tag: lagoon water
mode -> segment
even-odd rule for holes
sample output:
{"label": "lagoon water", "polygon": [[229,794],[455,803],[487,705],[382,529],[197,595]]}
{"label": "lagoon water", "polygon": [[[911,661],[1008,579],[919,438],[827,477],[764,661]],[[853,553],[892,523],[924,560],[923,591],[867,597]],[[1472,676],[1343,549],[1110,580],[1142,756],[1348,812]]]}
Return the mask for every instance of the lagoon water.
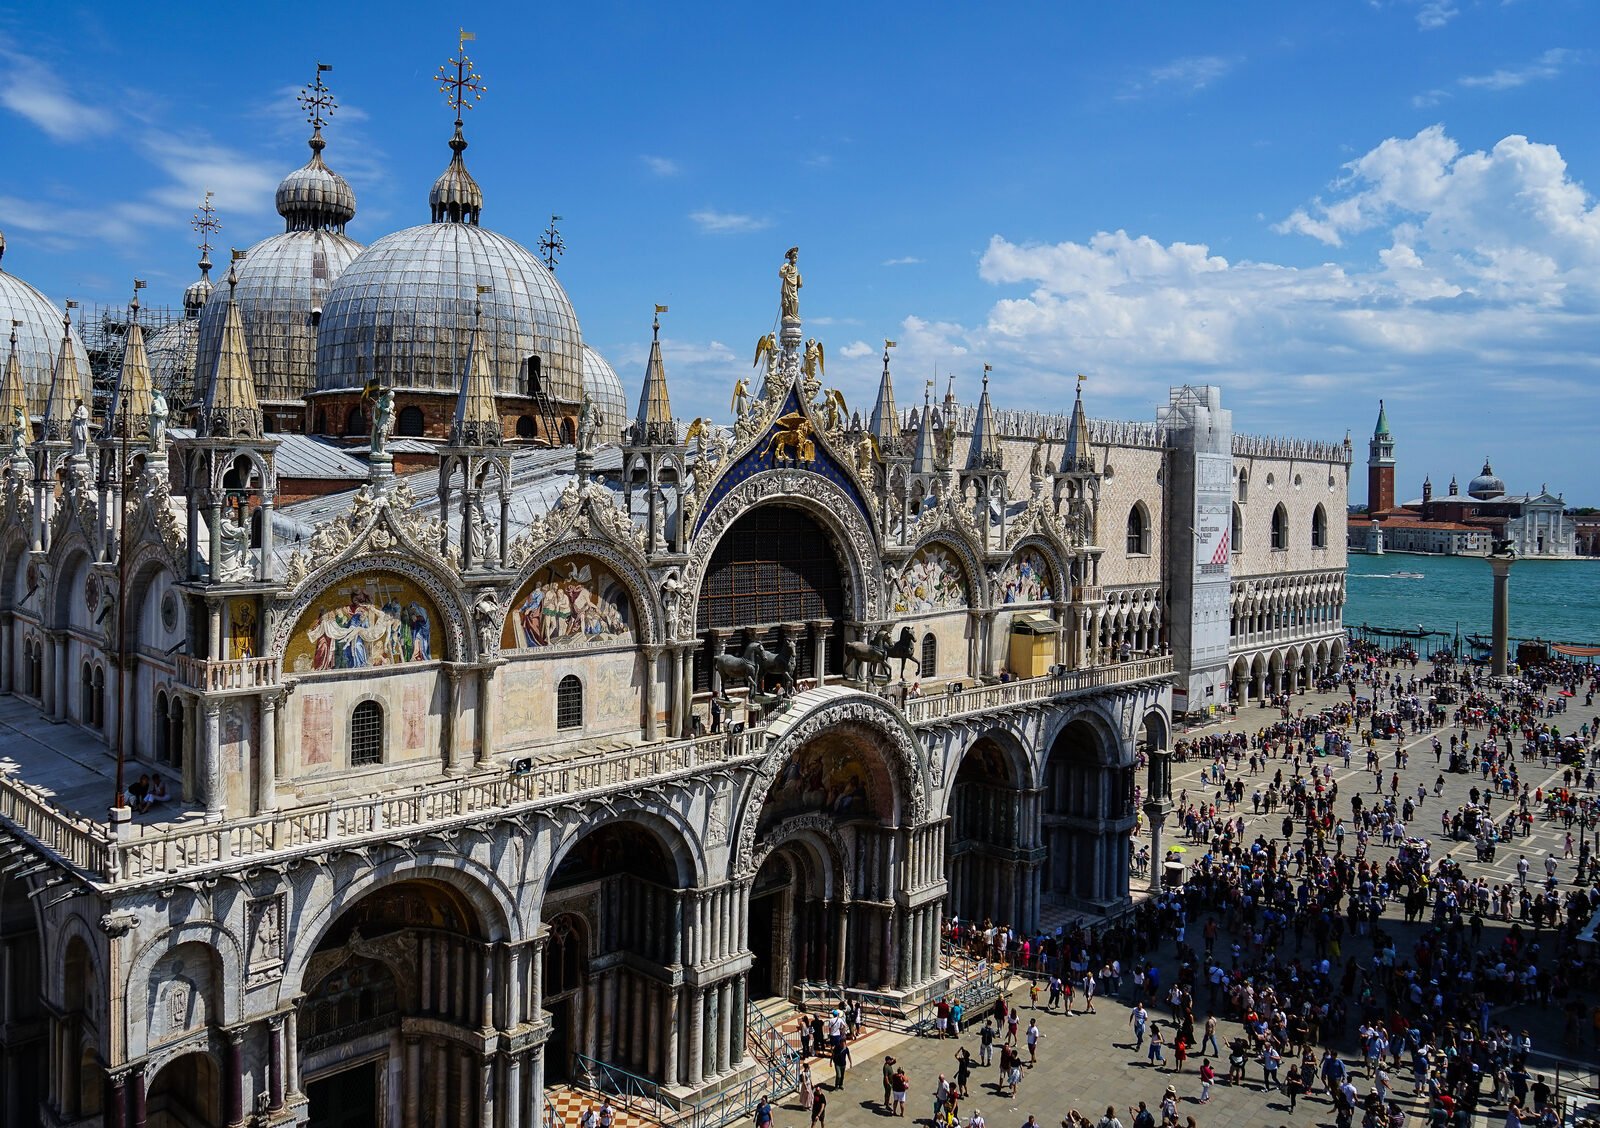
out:
{"label": "lagoon water", "polygon": [[[1420,624],[1429,630],[1489,635],[1492,615],[1492,572],[1484,558],[1389,553],[1379,556],[1352,553],[1349,557],[1345,625],[1414,629]],[[1523,559],[1513,565],[1510,582],[1510,634],[1515,638],[1600,644],[1600,560],[1547,561]],[[1397,572],[1422,573],[1423,579],[1395,578]]]}

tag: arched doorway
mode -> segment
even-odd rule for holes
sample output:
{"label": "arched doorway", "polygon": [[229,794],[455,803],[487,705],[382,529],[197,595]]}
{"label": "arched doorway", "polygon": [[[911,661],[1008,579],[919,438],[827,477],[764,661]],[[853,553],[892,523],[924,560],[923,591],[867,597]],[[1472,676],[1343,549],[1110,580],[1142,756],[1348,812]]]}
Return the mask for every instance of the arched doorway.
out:
{"label": "arched doorway", "polygon": [[1122,901],[1128,896],[1129,836],[1134,820],[1133,795],[1135,768],[1121,763],[1114,737],[1083,718],[1067,724],[1054,740],[1046,761],[1042,819],[1042,843],[1046,850],[1044,885],[1046,896],[1055,903],[1106,907]]}
{"label": "arched doorway", "polygon": [[478,1105],[489,1066],[474,1045],[493,1022],[490,972],[495,962],[478,912],[458,889],[439,881],[418,878],[378,887],[346,909],[326,932],[306,966],[297,1024],[299,1056],[311,1128],[367,1128],[399,1122],[402,1107],[414,1108],[419,1125],[472,1124],[464,1112]]}
{"label": "arched doorway", "polygon": [[723,632],[728,650],[741,651],[749,640],[759,640],[770,650],[777,648],[786,632],[795,646],[798,679],[817,676],[815,623],[825,632],[823,666],[828,674],[843,673],[842,622],[846,618],[845,585],[833,536],[807,512],[793,506],[773,504],[759,507],[736,519],[718,542],[708,563],[697,602],[697,628],[706,645],[697,653],[695,668],[696,689],[709,691],[712,659],[717,652],[711,631]]}
{"label": "arched doorway", "polygon": [[219,1128],[223,1124],[220,1073],[216,1062],[209,1052],[197,1051],[184,1054],[162,1066],[151,1081],[146,1096],[146,1124],[151,1128]]}
{"label": "arched doorway", "polygon": [[1016,750],[990,735],[975,740],[964,752],[951,789],[947,846],[948,904],[953,914],[965,921],[981,921],[986,918],[1026,930],[1037,926],[1037,860],[1030,857],[1037,845],[1038,795],[1025,789]]}
{"label": "arched doorway", "polygon": [[551,1014],[552,1034],[545,1053],[546,1083],[559,1083],[611,1065],[665,1084],[678,1084],[683,1073],[677,1020],[684,994],[667,969],[684,960],[683,935],[695,903],[685,893],[686,879],[672,850],[654,829],[622,818],[605,822],[576,840],[562,855],[549,882],[541,912],[549,922],[545,953],[543,1006]]}
{"label": "arched doorway", "polygon": [[747,942],[753,957],[748,986],[752,999],[790,998],[802,984],[830,984],[839,982],[837,953],[828,941],[837,937],[839,915],[828,896],[830,880],[820,855],[798,842],[789,842],[774,850],[762,863],[751,889]]}

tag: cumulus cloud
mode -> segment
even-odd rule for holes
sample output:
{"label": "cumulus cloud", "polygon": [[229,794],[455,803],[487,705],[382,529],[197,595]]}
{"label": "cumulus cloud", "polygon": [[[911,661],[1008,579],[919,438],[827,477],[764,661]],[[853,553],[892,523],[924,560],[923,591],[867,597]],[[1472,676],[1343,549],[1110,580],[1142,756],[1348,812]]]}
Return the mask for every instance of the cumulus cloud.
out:
{"label": "cumulus cloud", "polygon": [[703,209],[690,213],[689,218],[704,234],[741,234],[763,230],[771,225],[771,220],[745,213],[725,212],[713,209]]}
{"label": "cumulus cloud", "polygon": [[1440,29],[1444,27],[1459,14],[1459,9],[1448,0],[1424,0],[1417,7],[1416,22],[1419,29],[1427,31]]}
{"label": "cumulus cloud", "polygon": [[649,172],[658,177],[669,178],[681,174],[682,168],[678,161],[664,156],[645,155],[640,158]]}
{"label": "cumulus cloud", "polygon": [[864,341],[856,340],[842,347],[839,351],[839,355],[844,358],[853,359],[876,355],[876,349]]}

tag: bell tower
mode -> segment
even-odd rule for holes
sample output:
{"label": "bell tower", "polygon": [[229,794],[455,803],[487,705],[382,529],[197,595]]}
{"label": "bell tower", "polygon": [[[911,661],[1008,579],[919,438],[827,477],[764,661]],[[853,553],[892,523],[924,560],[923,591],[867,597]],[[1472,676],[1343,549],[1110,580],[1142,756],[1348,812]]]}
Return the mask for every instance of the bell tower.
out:
{"label": "bell tower", "polygon": [[1380,410],[1373,436],[1369,443],[1368,478],[1368,513],[1384,512],[1395,508],[1394,476],[1395,472],[1394,443],[1389,428],[1384,403],[1380,399]]}

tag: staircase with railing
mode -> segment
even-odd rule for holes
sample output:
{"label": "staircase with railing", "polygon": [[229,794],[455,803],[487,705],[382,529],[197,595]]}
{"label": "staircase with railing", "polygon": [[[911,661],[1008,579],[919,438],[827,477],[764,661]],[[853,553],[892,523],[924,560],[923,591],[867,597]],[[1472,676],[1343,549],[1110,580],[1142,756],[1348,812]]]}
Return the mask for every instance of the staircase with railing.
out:
{"label": "staircase with railing", "polygon": [[746,1046],[767,1072],[772,1094],[782,1094],[798,1089],[801,1060],[798,1050],[792,1046],[782,1032],[754,1003],[746,999]]}

